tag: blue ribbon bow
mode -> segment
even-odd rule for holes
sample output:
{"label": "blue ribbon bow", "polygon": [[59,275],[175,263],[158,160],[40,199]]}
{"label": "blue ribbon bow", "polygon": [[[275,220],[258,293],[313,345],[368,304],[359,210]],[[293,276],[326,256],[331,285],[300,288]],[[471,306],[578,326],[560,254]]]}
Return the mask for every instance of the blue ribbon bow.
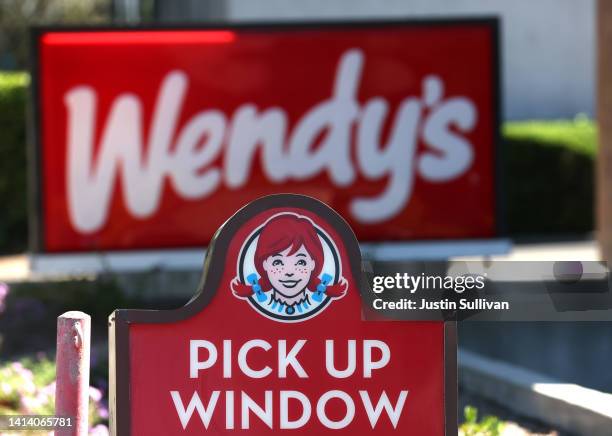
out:
{"label": "blue ribbon bow", "polygon": [[253,291],[253,295],[257,298],[259,302],[264,302],[267,298],[258,282],[258,277],[256,273],[251,273],[253,274],[248,275],[246,279],[249,285],[251,285]]}
{"label": "blue ribbon bow", "polygon": [[332,276],[326,273],[324,273],[321,277],[321,281],[318,285],[317,284],[316,291],[312,296],[313,300],[320,302],[322,301],[326,291],[327,286],[331,283],[332,279]]}

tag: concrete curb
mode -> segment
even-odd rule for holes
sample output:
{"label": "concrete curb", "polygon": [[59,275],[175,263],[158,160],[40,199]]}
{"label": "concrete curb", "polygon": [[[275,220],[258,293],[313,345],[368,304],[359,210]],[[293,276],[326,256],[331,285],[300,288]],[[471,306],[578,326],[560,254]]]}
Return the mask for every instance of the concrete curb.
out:
{"label": "concrete curb", "polygon": [[573,384],[569,384],[521,367],[485,357],[465,350],[460,350],[458,362],[459,366],[459,382],[463,389],[496,402],[521,415],[532,418],[573,434],[595,436],[609,436],[612,432],[612,394],[608,394]]}

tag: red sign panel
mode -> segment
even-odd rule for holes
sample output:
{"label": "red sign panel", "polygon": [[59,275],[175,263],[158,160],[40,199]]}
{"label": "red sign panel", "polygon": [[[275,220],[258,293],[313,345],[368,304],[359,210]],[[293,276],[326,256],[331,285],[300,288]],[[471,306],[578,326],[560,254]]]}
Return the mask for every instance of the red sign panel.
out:
{"label": "red sign panel", "polygon": [[495,148],[497,132],[497,29],[495,20],[477,21],[221,28],[208,30],[125,30],[41,31],[37,38],[37,97],[40,193],[40,250],[51,252],[205,246],[224,218],[248,201],[270,193],[293,192],[311,195],[329,204],[346,217],[362,241],[487,238],[496,235]]}
{"label": "red sign panel", "polygon": [[356,238],[344,220],[321,202],[307,197],[285,194],[262,198],[242,209],[223,225],[207,254],[202,287],[195,298],[184,307],[171,311],[117,310],[110,317],[111,426],[116,436],[250,433],[258,435],[287,431],[293,434],[323,435],[328,434],[375,435],[412,434],[423,436],[457,435],[456,335],[453,322],[363,321],[360,293],[368,292],[361,273],[361,258]]}

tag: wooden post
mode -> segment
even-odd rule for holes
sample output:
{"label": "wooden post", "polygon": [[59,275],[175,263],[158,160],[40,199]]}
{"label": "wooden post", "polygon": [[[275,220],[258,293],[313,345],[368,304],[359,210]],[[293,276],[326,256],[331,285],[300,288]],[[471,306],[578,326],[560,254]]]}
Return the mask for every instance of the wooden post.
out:
{"label": "wooden post", "polygon": [[82,312],[74,311],[69,311],[58,317],[57,326],[56,387],[56,397],[55,402],[56,416],[70,417],[74,420],[72,427],[55,430],[55,436],[86,436],[88,432],[89,390],[90,346],[90,327],[91,323],[90,316]]}
{"label": "wooden post", "polygon": [[597,8],[597,56],[598,60],[597,71],[597,113],[599,140],[596,183],[597,187],[597,220],[598,240],[600,247],[601,255],[604,260],[612,261],[612,50],[612,2],[608,0],[599,0]]}

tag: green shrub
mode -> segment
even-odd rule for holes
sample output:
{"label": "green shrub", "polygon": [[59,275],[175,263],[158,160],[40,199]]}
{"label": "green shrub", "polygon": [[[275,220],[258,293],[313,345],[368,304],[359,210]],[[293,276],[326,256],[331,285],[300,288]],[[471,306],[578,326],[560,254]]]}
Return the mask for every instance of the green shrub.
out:
{"label": "green shrub", "polygon": [[[537,235],[590,232],[594,227],[594,163],[596,152],[596,125],[585,118],[579,117],[574,120],[564,121],[534,121],[505,123],[503,127],[504,144],[502,148],[505,216],[508,231],[511,236],[524,235]],[[0,206],[0,253],[23,252],[27,248],[26,173],[25,105],[29,78],[25,73],[0,73]]]}
{"label": "green shrub", "polygon": [[463,436],[500,436],[503,430],[505,423],[498,418],[493,416],[485,416],[478,422],[478,409],[471,406],[465,406],[464,413],[465,422],[461,425],[459,434]]}
{"label": "green shrub", "polygon": [[29,75],[22,73],[0,73],[0,253],[24,251],[27,245],[27,198],[26,130],[25,111],[27,96],[27,88],[29,81]]}
{"label": "green shrub", "polygon": [[[55,381],[56,371],[55,362],[43,355],[36,358],[27,357],[17,361],[0,362],[0,415],[53,415],[55,411]],[[100,434],[107,434],[105,425],[108,417],[108,411],[104,400],[102,391],[90,385],[88,393],[89,399],[89,420],[90,426],[98,429]],[[20,434],[27,435],[37,435],[41,432],[30,431]]]}
{"label": "green shrub", "polygon": [[544,121],[510,122],[503,125],[503,135],[506,143],[503,151],[507,225],[510,235],[579,233],[590,232],[594,227],[594,166],[597,147],[596,124],[580,116],[572,121]]}

